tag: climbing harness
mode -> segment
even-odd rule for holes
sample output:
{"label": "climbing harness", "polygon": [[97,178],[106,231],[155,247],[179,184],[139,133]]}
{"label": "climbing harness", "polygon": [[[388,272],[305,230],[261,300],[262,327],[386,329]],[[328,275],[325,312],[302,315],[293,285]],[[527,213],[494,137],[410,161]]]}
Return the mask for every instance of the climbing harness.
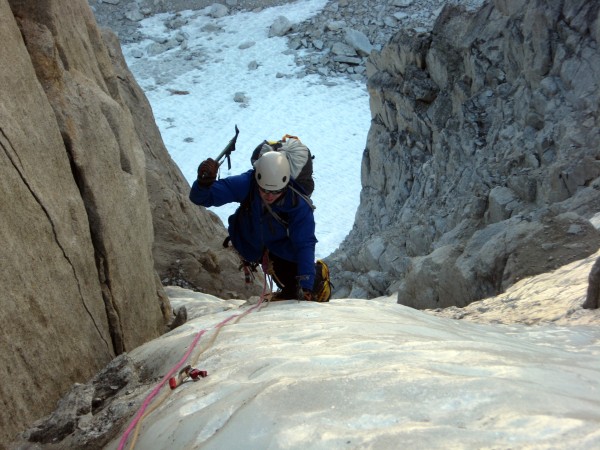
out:
{"label": "climbing harness", "polygon": [[244,273],[244,277],[246,285],[247,284],[252,284],[255,278],[254,273],[255,271],[256,273],[256,267],[259,265],[256,263],[251,263],[245,260],[243,260],[240,266],[240,269],[242,269]]}
{"label": "climbing harness", "polygon": [[[280,286],[285,286],[277,276],[275,272],[274,267],[272,260],[268,256],[268,250],[265,250],[263,257],[263,270],[267,269],[266,270],[266,274],[269,275],[271,282],[270,289],[272,293],[273,289],[273,280],[275,280],[276,284]],[[270,296],[269,300],[272,298]]]}
{"label": "climbing harness", "polygon": [[238,270],[242,270],[244,273],[245,284],[252,284],[255,279],[255,273],[259,263],[255,262],[250,262],[244,259],[235,248],[229,245],[231,241],[231,237],[227,236],[222,244],[224,248],[228,249],[231,248],[237,255],[241,261],[240,265],[238,266]]}

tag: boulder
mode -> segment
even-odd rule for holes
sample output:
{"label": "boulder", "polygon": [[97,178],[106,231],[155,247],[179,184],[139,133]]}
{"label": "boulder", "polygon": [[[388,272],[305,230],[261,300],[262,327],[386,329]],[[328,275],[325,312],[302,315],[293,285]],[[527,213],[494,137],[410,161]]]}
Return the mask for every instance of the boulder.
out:
{"label": "boulder", "polygon": [[345,33],[345,40],[347,44],[354,48],[359,55],[364,56],[368,56],[371,52],[373,50],[373,46],[366,35],[359,30],[351,29],[347,29]]}
{"label": "boulder", "polygon": [[292,24],[289,19],[284,16],[278,16],[269,29],[268,37],[281,37],[287,34],[292,28]]}

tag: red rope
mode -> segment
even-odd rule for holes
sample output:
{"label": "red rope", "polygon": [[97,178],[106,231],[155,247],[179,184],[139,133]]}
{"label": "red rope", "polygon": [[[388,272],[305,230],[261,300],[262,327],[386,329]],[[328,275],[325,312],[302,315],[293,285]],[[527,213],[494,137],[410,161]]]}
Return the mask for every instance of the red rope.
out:
{"label": "red rope", "polygon": [[175,373],[176,373],[185,362],[197,344],[202,335],[206,332],[206,328],[197,333],[192,344],[184,356],[169,372],[159,383],[151,393],[145,399],[140,409],[120,440],[118,450],[122,450],[123,449],[130,434],[133,430],[149,405],[150,403],[164,385],[171,377]]}
{"label": "red rope", "polygon": [[[206,333],[207,329],[203,329],[198,332],[188,350],[182,358],[168,373],[158,384],[146,398],[143,403],[138,412],[124,433],[119,443],[118,450],[123,450],[130,435],[144,414],[150,403],[168,381],[180,368],[187,360],[202,336]],[[217,331],[235,318],[241,318],[259,308],[262,304],[266,294],[267,286],[267,278],[265,268],[265,261],[269,258],[265,256],[263,260],[264,284],[262,293],[258,303],[250,308],[242,314],[235,314],[228,317],[214,327]]]}

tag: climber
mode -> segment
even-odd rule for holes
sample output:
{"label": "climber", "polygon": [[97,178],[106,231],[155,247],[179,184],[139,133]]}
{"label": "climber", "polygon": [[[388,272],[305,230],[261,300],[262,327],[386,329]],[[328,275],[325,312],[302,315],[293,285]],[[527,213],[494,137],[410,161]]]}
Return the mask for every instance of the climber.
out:
{"label": "climber", "polygon": [[291,178],[289,161],[283,153],[275,151],[267,151],[255,161],[253,169],[241,174],[217,180],[219,163],[210,158],[202,162],[198,169],[198,178],[193,184],[190,194],[190,200],[195,204],[207,207],[218,206],[234,202],[241,203],[235,213],[228,218],[229,239],[246,264],[259,263],[267,250],[273,278],[280,290],[275,295],[275,299],[319,300],[321,298],[313,295],[313,286],[315,279],[315,249],[316,243],[313,207],[307,196],[302,195],[302,187]]}

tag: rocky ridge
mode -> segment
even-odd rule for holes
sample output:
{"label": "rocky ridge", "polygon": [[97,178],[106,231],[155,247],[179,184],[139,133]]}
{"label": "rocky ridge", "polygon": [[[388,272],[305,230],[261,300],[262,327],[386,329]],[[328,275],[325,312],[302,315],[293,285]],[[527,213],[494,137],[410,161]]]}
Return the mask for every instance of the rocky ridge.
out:
{"label": "rocky ridge", "polygon": [[[366,81],[366,62],[371,50],[381,50],[393,34],[401,28],[424,32],[430,29],[444,5],[451,3],[461,4],[471,9],[478,7],[482,0],[391,0],[383,2],[376,0],[339,0],[328,2],[320,14],[307,21],[296,23],[293,17],[281,16],[271,27],[271,36],[288,36],[290,51],[294,53],[297,65],[304,68],[306,74],[320,74],[323,78],[323,83],[335,82],[332,77],[343,75],[359,81]],[[105,1],[88,0],[99,23],[112,29],[119,37],[122,43],[137,42],[145,38],[138,26],[139,21],[154,14],[166,12],[174,15],[168,23],[169,28],[176,30],[186,23],[177,12],[188,8],[208,16],[216,18],[242,11],[251,10],[288,3],[284,0],[237,1],[231,0],[222,2],[200,1],[151,2],[147,1],[126,2],[117,0]],[[192,58],[198,57],[187,49],[185,33],[179,33],[176,39],[154,43],[148,52],[153,53],[176,49]],[[139,53],[141,59],[145,54]]]}
{"label": "rocky ridge", "polygon": [[373,119],[363,160],[361,201],[353,230],[331,260],[339,297],[371,297],[398,292],[398,302],[418,309],[463,306],[475,300],[498,294],[522,278],[550,271],[565,263],[586,257],[598,248],[600,236],[595,225],[600,207],[599,122],[598,95],[600,91],[599,8],[597,2],[581,0],[572,4],[497,0],[488,2],[475,12],[451,5],[443,10],[430,33],[418,33],[413,30],[400,30],[380,52],[372,52],[368,66],[368,85]]}
{"label": "rocky ridge", "polygon": [[326,78],[332,76],[346,75],[359,81],[366,81],[366,62],[372,51],[379,51],[400,28],[422,32],[429,31],[445,4],[455,3],[464,5],[470,9],[478,7],[482,0],[392,0],[385,2],[374,0],[362,1],[348,0],[330,1],[320,14],[305,22],[294,25],[291,30],[289,46],[292,50],[301,52],[296,57],[297,64],[305,68],[306,73],[319,74]]}

